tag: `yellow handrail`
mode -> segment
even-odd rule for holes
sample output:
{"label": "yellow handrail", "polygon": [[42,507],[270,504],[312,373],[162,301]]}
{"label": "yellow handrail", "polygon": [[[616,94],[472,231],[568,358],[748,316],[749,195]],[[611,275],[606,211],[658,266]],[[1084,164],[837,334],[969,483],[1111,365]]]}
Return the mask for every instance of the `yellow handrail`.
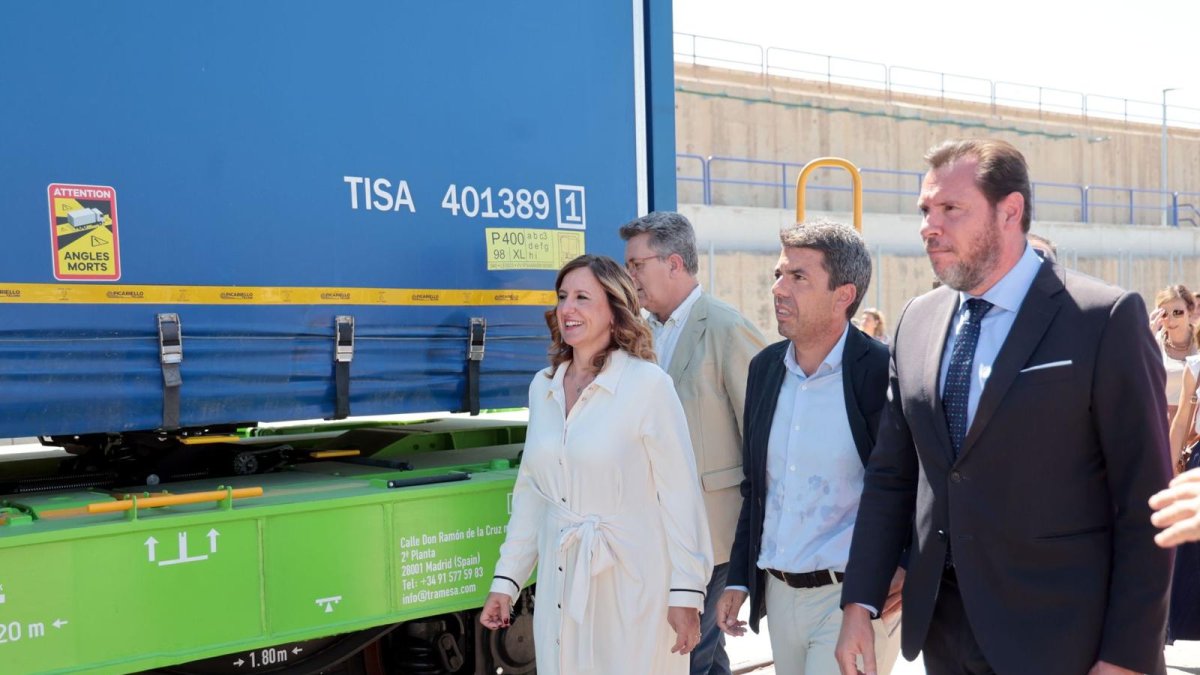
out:
{"label": "yellow handrail", "polygon": [[814,170],[825,167],[833,167],[842,168],[851,174],[853,198],[853,224],[856,230],[862,232],[862,182],[860,170],[852,163],[845,159],[834,157],[823,157],[812,160],[805,165],[797,178],[796,191],[796,223],[804,222],[805,216],[807,179]]}
{"label": "yellow handrail", "polygon": [[[136,499],[136,508],[145,508],[160,507],[222,501],[229,498],[238,499],[263,496],[263,487],[252,487],[229,490],[220,490],[150,497],[143,497]],[[87,511],[90,514],[111,513],[127,511],[135,507],[135,500],[130,499],[116,501],[87,504]]]}
{"label": "yellow handrail", "polygon": [[309,454],[310,457],[316,459],[329,459],[334,458],[359,456],[361,452],[360,450],[348,449],[342,450],[332,450],[314,451]]}
{"label": "yellow handrail", "polygon": [[237,435],[211,435],[209,436],[199,436],[185,437],[180,440],[183,445],[197,445],[227,443],[235,443],[242,439]]}

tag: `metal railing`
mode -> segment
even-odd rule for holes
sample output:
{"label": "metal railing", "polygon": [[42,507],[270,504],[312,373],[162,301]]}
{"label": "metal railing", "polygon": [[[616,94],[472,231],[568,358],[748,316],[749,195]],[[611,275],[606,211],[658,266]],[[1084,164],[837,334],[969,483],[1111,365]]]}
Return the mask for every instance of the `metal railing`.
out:
{"label": "metal railing", "polygon": [[[708,159],[700,155],[683,153],[677,155],[677,183],[700,183],[702,204],[711,204],[709,165]],[[692,163],[698,161],[700,170],[699,175],[684,174],[684,166]]]}
{"label": "metal railing", "polygon": [[[1148,213],[1160,214],[1153,222],[1159,222],[1163,213],[1167,224],[1177,227],[1181,222],[1200,227],[1200,192],[1168,192],[1138,188],[1035,181],[1031,183],[1034,216],[1043,220],[1063,220],[1079,222],[1116,222],[1131,224],[1149,224],[1150,219],[1138,217]],[[700,203],[707,205],[757,205],[786,209],[793,205],[796,178],[804,163],[725,156],[703,156],[696,154],[677,154],[677,179],[679,183],[699,187]],[[863,194],[880,198],[868,202],[874,212],[906,213],[914,211],[924,173],[920,171],[860,168],[864,183]],[[847,185],[819,181],[822,174],[816,174],[808,189],[828,193],[849,193],[852,189]],[[757,191],[758,198],[735,197],[726,188],[748,188]],[[1064,217],[1047,217],[1041,213],[1048,209]],[[1097,214],[1109,214],[1108,218],[1098,221]],[[762,194],[774,196],[763,199]]]}
{"label": "metal railing", "polygon": [[857,59],[743,42],[679,32],[674,34],[675,61],[758,73],[764,77],[773,75],[883,90],[888,101],[896,94],[910,94],[939,98],[944,104],[947,99],[990,105],[994,113],[999,106],[1025,108],[1044,113],[1075,115],[1150,124],[1163,124],[1200,129],[1200,109],[1113,96],[1073,91],[1031,84],[991,80],[975,76],[926,70]]}
{"label": "metal railing", "polygon": [[1192,200],[1199,203],[1193,203],[1192,201],[1176,203],[1177,222],[1182,223],[1186,222],[1195,227],[1200,227],[1200,192],[1182,192],[1177,194],[1177,199],[1182,198]]}

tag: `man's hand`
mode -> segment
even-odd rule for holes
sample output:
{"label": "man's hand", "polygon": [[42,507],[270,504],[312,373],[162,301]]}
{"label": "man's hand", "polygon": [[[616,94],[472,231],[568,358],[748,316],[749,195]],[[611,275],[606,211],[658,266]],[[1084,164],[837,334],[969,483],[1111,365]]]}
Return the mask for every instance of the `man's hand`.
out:
{"label": "man's hand", "polygon": [[1088,675],[1138,675],[1136,671],[1129,670],[1103,661],[1097,661],[1095,665],[1088,671]]}
{"label": "man's hand", "polygon": [[[874,647],[874,632],[869,611],[859,605],[851,603],[843,607],[843,620],[835,651],[835,656],[840,668],[841,675],[877,675],[876,658]],[[864,670],[860,671],[857,664],[859,655],[863,659]]]}
{"label": "man's hand", "polygon": [[511,597],[505,593],[492,592],[488,596],[480,615],[480,623],[488,629],[495,630],[508,627],[511,620]]}
{"label": "man's hand", "polygon": [[1165,530],[1155,535],[1155,541],[1160,547],[1168,548],[1182,543],[1200,541],[1200,469],[1192,469],[1174,478],[1167,488],[1152,496],[1148,503],[1155,511],[1151,517],[1152,524]]}
{"label": "man's hand", "polygon": [[894,615],[900,612],[902,607],[902,591],[906,575],[906,571],[903,567],[898,567],[894,575],[890,585],[888,595],[881,613],[882,618],[886,620],[892,619]]}
{"label": "man's hand", "polygon": [[717,625],[721,631],[730,636],[737,637],[743,636],[746,631],[746,622],[738,620],[740,610],[747,597],[747,593],[740,590],[733,589],[724,591],[717,604]]}
{"label": "man's hand", "polygon": [[683,655],[688,654],[698,645],[701,637],[699,611],[695,608],[671,606],[668,609],[668,622],[676,633],[676,641],[670,652]]}

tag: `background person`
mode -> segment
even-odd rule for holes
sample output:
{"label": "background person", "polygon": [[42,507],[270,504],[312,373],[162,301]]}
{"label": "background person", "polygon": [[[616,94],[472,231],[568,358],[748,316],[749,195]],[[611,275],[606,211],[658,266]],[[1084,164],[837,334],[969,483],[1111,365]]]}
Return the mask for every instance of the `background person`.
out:
{"label": "background person", "polygon": [[[1200,437],[1200,422],[1197,418],[1197,401],[1200,396],[1200,355],[1193,355],[1186,358],[1174,414],[1171,421],[1169,438],[1172,466],[1182,473],[1182,451]],[[1192,458],[1193,463],[1200,458]]]}
{"label": "background person", "polygon": [[886,328],[884,316],[881,311],[876,308],[871,307],[862,310],[859,321],[860,329],[869,336],[885,344],[889,344],[889,337]]}
{"label": "background person", "polygon": [[513,494],[512,513],[489,597],[481,614],[481,623],[492,630],[506,625],[521,585],[537,565],[538,600],[533,622],[538,673],[581,674],[645,673],[680,675],[688,672],[688,654],[699,641],[699,613],[712,564],[710,540],[684,414],[669,377],[654,362],[650,332],[639,316],[634,284],[623,269],[611,258],[583,255],[566,264],[556,278],[557,307],[546,314],[551,336],[551,366],[537,374],[530,385],[527,439]]}
{"label": "background person", "polygon": [[[1174,418],[1184,386],[1185,364],[1187,358],[1197,354],[1196,338],[1190,316],[1196,303],[1192,294],[1184,285],[1173,285],[1159,291],[1155,297],[1156,309],[1151,315],[1151,328],[1155,333],[1161,347],[1163,363],[1166,373],[1166,396],[1169,418]],[[1189,397],[1194,389],[1189,389]]]}
{"label": "background person", "polygon": [[1044,260],[1050,262],[1057,262],[1057,246],[1049,239],[1041,235],[1030,232],[1026,234],[1026,239],[1036,254]]}
{"label": "background person", "polygon": [[738,488],[742,475],[742,418],[746,393],[746,379],[750,360],[766,343],[759,331],[732,307],[703,291],[697,280],[698,258],[693,227],[683,215],[671,212],[654,212],[626,224],[619,230],[625,246],[626,269],[630,272],[654,336],[654,347],[659,365],[671,376],[685,413],[702,487],[716,565],[706,591],[706,604],[701,616],[701,642],[691,654],[691,675],[731,675],[730,663],[724,647],[724,634],[716,625],[716,605],[725,587],[729,553],[742,500]]}
{"label": "background person", "polygon": [[1176,411],[1172,419],[1170,430],[1170,445],[1172,465],[1182,475],[1173,481],[1168,489],[1151,499],[1152,508],[1165,510],[1152,516],[1153,523],[1168,530],[1155,536],[1156,542],[1165,547],[1176,547],[1169,604],[1167,644],[1172,644],[1176,639],[1193,640],[1200,639],[1200,543],[1180,534],[1189,528],[1187,510],[1193,507],[1190,493],[1197,485],[1192,479],[1200,472],[1194,471],[1200,464],[1200,455],[1189,457],[1185,465],[1181,457],[1183,450],[1198,439],[1196,415],[1200,369],[1200,355],[1191,355],[1186,358]]}

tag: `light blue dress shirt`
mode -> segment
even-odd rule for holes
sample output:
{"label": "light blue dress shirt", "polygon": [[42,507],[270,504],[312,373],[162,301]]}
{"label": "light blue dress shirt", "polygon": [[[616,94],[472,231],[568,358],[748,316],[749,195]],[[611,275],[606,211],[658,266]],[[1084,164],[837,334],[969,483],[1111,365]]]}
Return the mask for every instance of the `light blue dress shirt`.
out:
{"label": "light blue dress shirt", "polygon": [[[845,571],[865,473],[849,424],[843,385],[843,355],[849,327],[848,323],[841,337],[812,375],[806,375],[795,359],[794,345],[789,345],[783,358],[786,371],[780,390],[768,440],[766,501],[758,568],[798,573],[828,570]],[[749,591],[745,586],[726,586],[732,590]]]}
{"label": "light blue dress shirt", "polygon": [[[968,431],[974,419],[983,390],[991,373],[993,365],[1012,327],[1018,312],[1039,270],[1042,261],[1027,244],[1025,250],[1015,266],[991,288],[980,297],[994,305],[980,323],[980,333],[975,352],[969,393],[967,427]],[[966,301],[973,297],[964,292],[960,292],[959,306],[952,319],[942,356],[938,389],[944,393],[945,382],[955,341],[967,322]]]}
{"label": "light blue dress shirt", "polygon": [[766,471],[767,486],[761,549],[757,564],[759,568],[799,573],[831,569],[838,572],[845,570],[865,472],[852,435],[847,414],[843,382],[843,354],[848,332],[848,323],[840,338],[813,374],[807,376],[796,361],[794,345],[789,345],[784,358],[786,373],[780,390],[768,440]]}

